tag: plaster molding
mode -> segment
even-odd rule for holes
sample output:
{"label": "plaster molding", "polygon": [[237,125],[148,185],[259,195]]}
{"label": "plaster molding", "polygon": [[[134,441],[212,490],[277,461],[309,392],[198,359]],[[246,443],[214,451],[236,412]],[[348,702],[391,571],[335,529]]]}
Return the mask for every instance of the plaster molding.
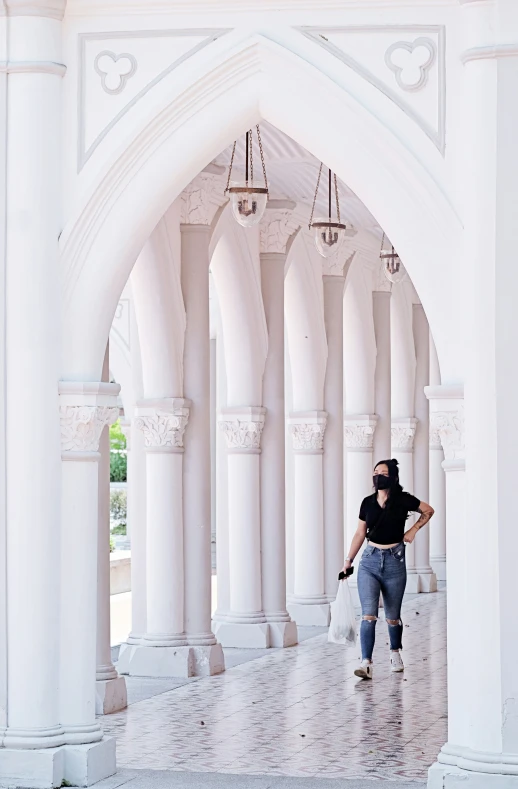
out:
{"label": "plaster molding", "polygon": [[459,464],[465,464],[465,428],[464,395],[462,386],[430,386],[425,388],[425,393],[430,403],[430,417],[431,433],[435,438],[438,434],[445,458],[443,465],[445,470],[458,469]]}
{"label": "plaster molding", "polygon": [[[201,13],[214,12],[214,0],[176,0],[173,6],[169,0],[126,0],[122,5],[112,0],[76,0],[68,13],[69,16],[99,16],[136,15]],[[319,11],[336,11],[343,12],[348,9],[386,11],[387,0],[320,0],[318,7]],[[257,11],[257,0],[218,0],[218,13]],[[261,11],[294,11],[293,0],[261,0]],[[398,0],[398,6],[411,9],[421,6],[430,8],[430,0]],[[315,0],[297,0],[297,10],[315,12]],[[434,6],[450,8],[457,5],[458,0],[434,0]],[[475,2],[478,0],[460,0],[460,2]]]}
{"label": "plaster molding", "polygon": [[228,199],[224,192],[225,188],[225,179],[221,176],[206,172],[201,172],[183,191],[181,197],[181,225],[203,225],[210,226],[219,208],[226,203]]}
{"label": "plaster molding", "polygon": [[7,16],[11,17],[18,16],[34,16],[54,19],[60,21],[63,19],[67,4],[67,0],[32,0],[28,2],[25,0],[5,0],[0,7],[0,16]]}
{"label": "plaster molding", "polygon": [[114,424],[119,416],[119,408],[115,407],[80,405],[62,405],[60,411],[61,449],[63,454],[78,452],[85,452],[90,453],[98,451],[101,434],[106,425]]}
{"label": "plaster molding", "polygon": [[392,449],[401,452],[413,452],[416,429],[418,421],[415,417],[405,418],[392,420],[391,431],[391,443]]}
{"label": "plaster molding", "polygon": [[[357,74],[383,93],[390,100],[400,108],[411,120],[415,122],[434,144],[444,157],[445,152],[446,132],[446,67],[445,63],[446,43],[446,28],[442,25],[352,25],[350,26],[326,27],[302,26],[294,28],[306,37],[340,60]],[[436,34],[438,39],[436,61],[438,69],[438,83],[437,110],[438,124],[436,129],[423,119],[413,107],[367,68],[327,39],[326,34],[356,32],[386,33],[390,31],[407,36],[417,33],[424,37]]]}
{"label": "plaster molding", "polygon": [[127,453],[131,451],[132,426],[131,420],[127,419],[120,418],[120,424],[121,430],[125,438],[126,442],[126,447]]}
{"label": "plaster molding", "polygon": [[327,423],[327,412],[323,411],[311,411],[307,412],[300,412],[291,414],[288,420],[289,429],[292,439],[294,452],[323,453],[323,446],[324,436]]}
{"label": "plaster molding", "polygon": [[[437,49],[433,40],[425,37],[419,37],[412,42],[400,41],[391,45],[385,53],[385,61],[388,68],[394,72],[397,84],[403,90],[411,92],[420,90],[425,87],[428,80],[428,73],[436,61]],[[412,80],[407,78],[417,69],[419,78]],[[425,50],[419,55],[418,49]]]}
{"label": "plaster molding", "polygon": [[294,216],[293,212],[287,209],[273,210],[267,208],[260,226],[260,253],[265,254],[276,253],[285,254],[291,238],[297,232],[302,223]]}
{"label": "plaster molding", "polygon": [[[102,432],[105,426],[113,423],[118,419],[120,412],[118,401],[118,396],[120,392],[120,385],[101,382],[59,382],[59,406],[62,459],[74,459],[78,457],[75,453],[97,453]],[[89,459],[97,459],[95,455]]]}
{"label": "plaster molding", "polygon": [[[78,133],[77,172],[79,173],[109,133],[115,126],[148,92],[188,59],[222,36],[231,31],[231,28],[199,28],[185,29],[118,31],[80,33],[78,37]],[[122,39],[130,40],[135,39],[143,39],[185,37],[195,37],[206,36],[206,38],[178,58],[140,90],[112,119],[97,136],[88,148],[86,148],[86,79],[87,75],[86,52],[86,46],[88,42]]]}
{"label": "plaster molding", "polygon": [[475,47],[464,51],[461,55],[461,61],[464,65],[471,61],[503,58],[508,57],[514,57],[518,56],[518,43],[511,44],[500,44],[488,46]]}
{"label": "plaster molding", "polygon": [[260,453],[261,441],[265,420],[266,409],[262,407],[244,407],[242,408],[229,408],[222,410],[218,418],[218,424],[226,439],[227,449],[231,452],[241,452]]}
{"label": "plaster molding", "polygon": [[323,277],[329,276],[331,278],[344,278],[347,273],[356,253],[354,250],[351,254],[349,250],[350,249],[342,250],[331,258],[326,259],[322,259],[323,263]]}
{"label": "plaster molding", "polygon": [[373,273],[374,284],[373,291],[378,292],[391,293],[392,291],[393,285],[387,277],[385,273],[385,266],[384,262],[378,260],[378,264]]}
{"label": "plaster molding", "polygon": [[190,401],[182,398],[166,398],[158,401],[149,400],[137,402],[135,425],[143,434],[146,451],[163,452],[183,451],[183,440],[189,416]]}
{"label": "plaster molding", "polygon": [[0,61],[0,73],[12,74],[17,73],[49,74],[63,77],[67,70],[65,65],[50,61]]}
{"label": "plaster molding", "polygon": [[[96,72],[100,77],[103,90],[110,95],[117,95],[123,92],[129,79],[136,73],[138,66],[137,60],[132,54],[128,53],[116,54],[108,50],[104,50],[96,56],[94,63],[94,68]],[[117,79],[117,83],[115,87],[109,87],[107,80],[110,80],[114,75]]]}
{"label": "plaster molding", "polygon": [[346,416],[344,419],[344,435],[346,450],[351,451],[372,452],[373,448],[375,431],[378,419],[377,415],[356,415],[354,416]]}

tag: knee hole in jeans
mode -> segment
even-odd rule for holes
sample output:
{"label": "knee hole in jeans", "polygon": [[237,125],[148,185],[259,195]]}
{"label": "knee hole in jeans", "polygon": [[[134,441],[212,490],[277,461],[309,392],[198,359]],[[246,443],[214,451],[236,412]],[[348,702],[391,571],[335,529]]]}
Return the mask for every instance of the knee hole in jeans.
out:
{"label": "knee hole in jeans", "polygon": [[375,622],[374,623],[377,621],[377,617],[375,616],[365,615],[362,617],[363,621],[371,622]]}
{"label": "knee hole in jeans", "polygon": [[391,626],[401,626],[402,624],[401,620],[393,620],[387,619],[387,624]]}

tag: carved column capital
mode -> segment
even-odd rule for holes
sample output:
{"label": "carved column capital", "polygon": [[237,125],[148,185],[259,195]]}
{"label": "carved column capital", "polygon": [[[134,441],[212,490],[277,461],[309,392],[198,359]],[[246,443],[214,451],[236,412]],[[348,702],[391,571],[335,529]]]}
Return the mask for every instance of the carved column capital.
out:
{"label": "carved column capital", "polygon": [[439,436],[440,443],[444,451],[445,459],[444,464],[445,470],[463,470],[465,466],[465,426],[463,390],[463,386],[431,386],[425,388],[425,393],[430,402],[430,429],[435,442]]}
{"label": "carved column capital", "polygon": [[398,452],[413,452],[416,429],[418,421],[416,418],[410,417],[408,418],[396,419],[392,420],[391,433],[391,443],[392,449]]}
{"label": "carved column capital", "polygon": [[266,408],[261,407],[223,408],[218,417],[219,428],[225,436],[229,453],[234,454],[248,453],[253,454],[259,454],[261,450],[261,439],[265,421]]}
{"label": "carved column capital", "polygon": [[293,443],[293,450],[297,453],[322,454],[325,431],[327,423],[327,412],[323,411],[293,412],[288,419],[289,428]]}
{"label": "carved column capital", "polygon": [[378,419],[377,415],[349,415],[344,418],[344,438],[347,451],[360,452],[372,452],[375,431]]}
{"label": "carved column capital", "polygon": [[183,439],[189,416],[190,401],[182,398],[164,398],[155,400],[144,400],[137,403],[135,422],[136,427],[141,430],[144,436],[145,449],[149,452],[162,453],[183,453]]}
{"label": "carved column capital", "polygon": [[217,211],[228,199],[224,192],[225,186],[224,179],[220,176],[205,172],[201,172],[184,190],[181,197],[181,224],[186,225],[203,225],[210,226]]}
{"label": "carved column capital", "polygon": [[289,209],[276,209],[272,210],[267,208],[260,226],[260,250],[261,254],[285,254],[289,240],[297,231],[300,226],[300,222],[293,216],[293,212]]}
{"label": "carved column capital", "polygon": [[85,459],[89,455],[96,461],[101,434],[105,426],[113,423],[118,419],[120,411],[117,400],[121,387],[117,384],[90,382],[59,382],[59,403],[62,459],[66,460]]}

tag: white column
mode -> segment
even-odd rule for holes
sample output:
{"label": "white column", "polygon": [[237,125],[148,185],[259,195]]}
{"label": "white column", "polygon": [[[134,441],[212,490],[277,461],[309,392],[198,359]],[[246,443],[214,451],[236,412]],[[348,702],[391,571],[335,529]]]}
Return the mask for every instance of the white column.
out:
{"label": "white column", "polygon": [[226,408],[219,416],[219,424],[226,437],[228,456],[228,511],[230,608],[223,621],[218,621],[215,628],[216,635],[223,646],[259,648],[270,647],[270,634],[263,608],[261,582],[261,529],[260,506],[260,449],[266,409],[260,407]]}
{"label": "white column", "polygon": [[[96,711],[97,715],[108,714],[127,708],[127,695],[125,678],[119,676],[111,660],[110,615],[110,445],[109,428],[107,424],[102,431],[99,443],[98,482],[98,564],[97,587],[97,655],[96,678]],[[109,349],[107,346],[102,374],[102,381],[109,384]]]}
{"label": "white column", "polygon": [[390,305],[391,293],[389,289],[385,291],[373,291],[373,317],[377,351],[375,373],[375,411],[378,418],[374,441],[374,462],[389,458],[391,451],[391,352]]}
{"label": "white column", "polygon": [[289,420],[294,456],[294,555],[294,595],[289,598],[288,611],[299,625],[327,626],[329,622],[329,605],[325,592],[324,557],[323,478],[323,447],[327,416],[324,411],[309,411],[290,414]]}
{"label": "white column", "polygon": [[[446,479],[443,467],[444,455],[438,430],[432,413],[430,414],[429,445],[429,466],[430,470],[429,483],[429,496],[435,511],[430,530],[430,562],[438,581],[446,581]],[[437,353],[432,337],[430,335],[430,386],[435,387],[440,386],[441,381]]]}
{"label": "white column", "polygon": [[344,555],[344,443],[343,420],[344,382],[344,340],[343,308],[345,279],[343,275],[323,275],[324,303],[324,316],[328,348],[328,355],[324,388],[324,408],[327,414],[327,421],[323,460],[324,498],[324,551],[325,593],[329,601],[335,600],[337,588],[337,575],[341,568]]}
{"label": "white column", "polygon": [[188,642],[195,648],[196,672],[214,674],[224,670],[223,652],[211,630],[211,509],[210,424],[210,349],[208,249],[210,234],[210,225],[181,224],[181,282],[187,321],[186,326],[184,352],[184,393],[192,402],[188,435],[185,446],[183,490],[184,506],[185,606],[185,626]]}
{"label": "white column", "polygon": [[[225,434],[220,430],[216,430],[216,483],[217,487],[216,500],[216,514],[217,518],[216,535],[217,601],[217,608],[213,617],[213,623],[223,619],[230,609],[230,590],[228,514],[228,458]],[[218,324],[216,344],[216,401],[218,414],[226,407],[227,401],[226,372],[225,362],[224,341],[220,315],[218,311]]]}
{"label": "white column", "polygon": [[[373,448],[377,417],[373,415],[347,415],[344,420],[344,434],[347,457],[346,490],[346,521],[347,527],[345,551],[348,551],[358,524],[361,501],[372,491],[373,483]],[[357,577],[355,573],[351,578],[350,585],[357,586]],[[358,565],[361,554],[356,561]]]}
{"label": "white column", "polygon": [[115,772],[115,739],[105,739],[96,717],[96,668],[98,557],[98,525],[99,439],[106,425],[114,423],[118,417],[117,395],[121,389],[118,384],[63,382],[59,384],[62,458],[62,504],[61,515],[63,527],[61,537],[61,634],[60,719],[66,743],[70,745],[70,767],[64,780],[82,785],[92,780],[91,776],[110,775]]}
{"label": "white column", "polygon": [[137,404],[136,425],[144,434],[146,454],[147,504],[146,520],[147,524],[146,557],[147,594],[146,629],[140,644],[132,647],[127,673],[142,676],[169,676],[188,677],[194,675],[193,654],[187,645],[184,624],[184,544],[182,498],[183,470],[183,439],[189,416],[189,400],[166,398],[161,400],[143,400]]}
{"label": "white column", "polygon": [[[413,330],[416,360],[415,397],[415,403],[414,410],[417,421],[414,445],[414,487],[412,492],[422,501],[429,501],[429,407],[428,400],[425,394],[425,389],[429,384],[430,359],[429,350],[429,326],[423,306],[419,304],[413,304]],[[430,525],[426,524],[418,533],[414,541],[415,549],[415,560],[416,572],[419,577],[420,592],[437,592],[437,579],[430,564]]]}
{"label": "white column", "polygon": [[[426,394],[430,402],[430,413],[432,429],[439,437],[445,456],[443,466],[446,479],[446,530],[448,563],[447,568],[448,601],[447,622],[447,647],[448,653],[447,670],[448,692],[448,743],[443,747],[436,763],[430,770],[429,785],[432,789],[451,785],[443,782],[450,769],[454,772],[459,757],[467,740],[469,725],[468,701],[472,693],[472,687],[466,668],[466,644],[470,643],[470,624],[468,618],[470,603],[466,586],[468,563],[466,546],[472,532],[466,521],[465,439],[464,434],[464,404],[462,387],[446,386],[426,388]],[[486,785],[483,778],[475,787],[482,789]]]}
{"label": "white column", "polygon": [[[414,461],[413,454],[417,420],[413,417],[392,420],[391,453],[399,462],[400,483],[408,492],[413,493],[414,489]],[[417,593],[421,591],[420,583],[415,564],[415,542],[407,546],[406,554],[407,580],[406,592],[411,593]],[[407,526],[411,524],[412,520],[408,520]],[[415,516],[411,516],[411,519],[415,520]]]}
{"label": "white column", "polygon": [[284,309],[284,278],[286,254],[281,252],[264,252],[260,255],[262,294],[268,333],[268,350],[263,379],[263,405],[266,409],[267,417],[262,437],[261,472],[261,549],[263,606],[266,620],[270,625],[270,646],[275,647],[286,647],[294,645],[298,639],[296,623],[292,622],[286,608],[286,545],[285,444]]}

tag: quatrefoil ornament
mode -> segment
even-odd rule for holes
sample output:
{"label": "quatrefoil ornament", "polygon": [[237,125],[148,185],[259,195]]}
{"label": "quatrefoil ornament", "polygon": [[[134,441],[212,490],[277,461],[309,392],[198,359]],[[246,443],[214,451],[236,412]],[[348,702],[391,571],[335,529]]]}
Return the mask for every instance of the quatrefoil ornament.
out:
{"label": "quatrefoil ornament", "polygon": [[434,43],[431,39],[420,37],[412,43],[406,42],[398,42],[390,46],[385,55],[385,61],[388,67],[394,72],[397,84],[404,91],[417,91],[423,88],[426,84],[429,72],[436,59],[436,48]]}
{"label": "quatrefoil ornament", "polygon": [[97,55],[94,64],[94,68],[101,78],[102,87],[105,92],[111,95],[116,95],[122,92],[125,88],[128,81],[135,73],[137,69],[137,62],[133,55],[126,53],[118,55],[109,51],[103,51]]}

